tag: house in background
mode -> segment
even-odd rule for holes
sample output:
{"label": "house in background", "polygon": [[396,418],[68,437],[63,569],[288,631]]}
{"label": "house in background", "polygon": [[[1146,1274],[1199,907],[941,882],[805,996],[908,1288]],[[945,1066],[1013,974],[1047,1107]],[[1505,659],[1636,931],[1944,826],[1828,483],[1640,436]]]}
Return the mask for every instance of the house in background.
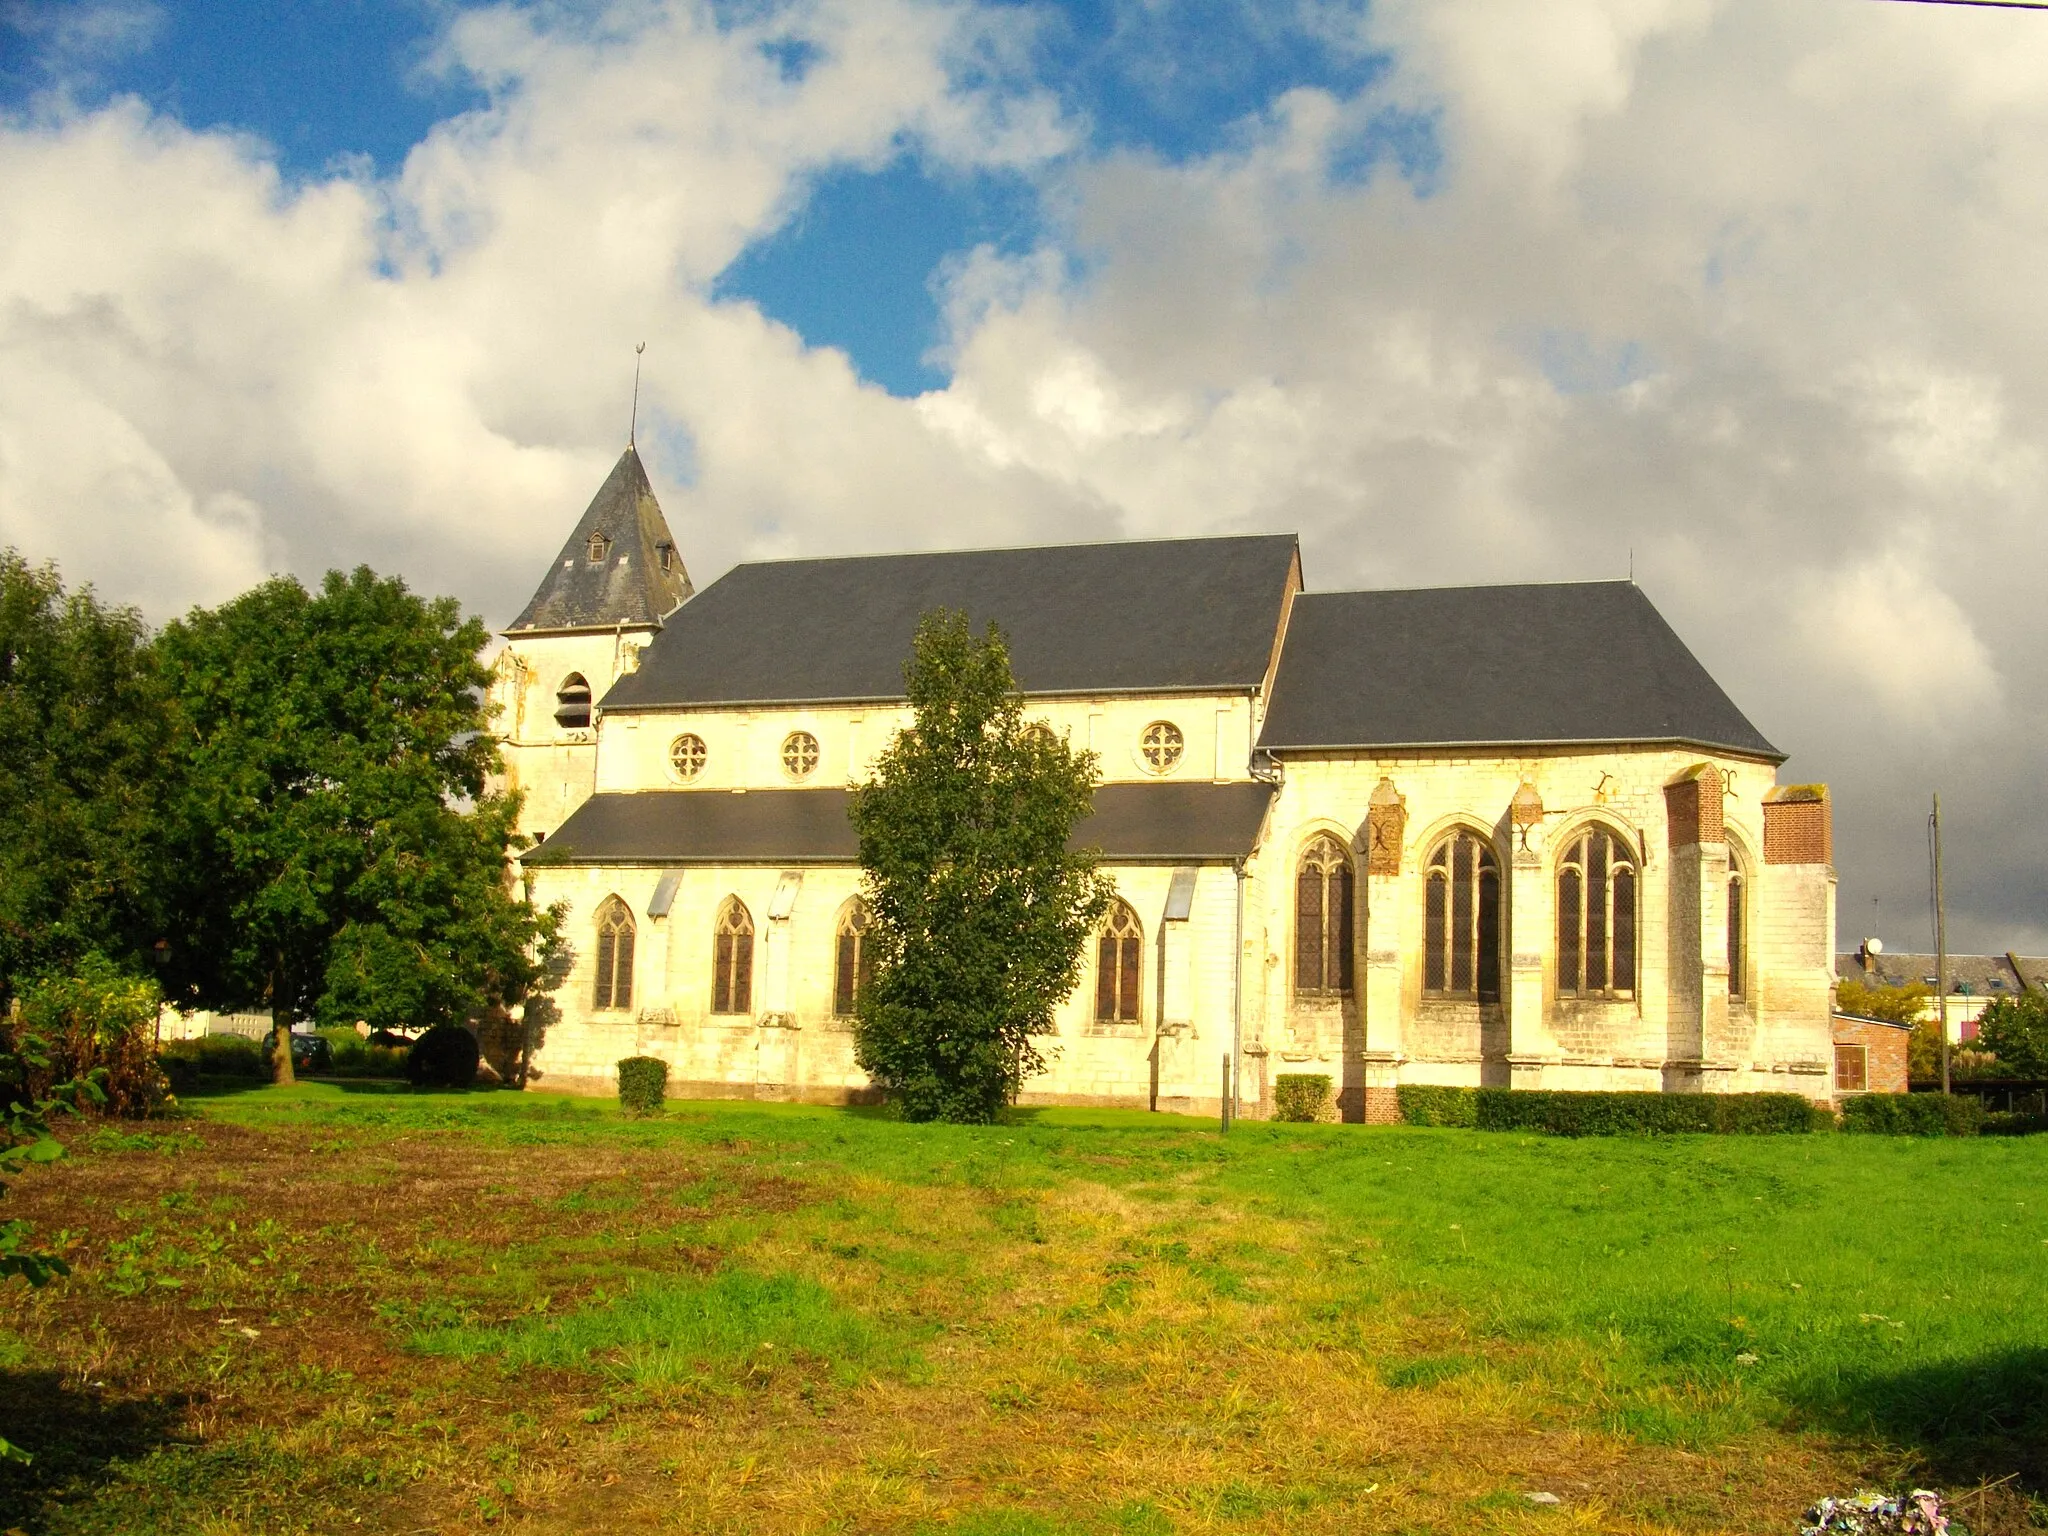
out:
{"label": "house in background", "polygon": [[1314,593],[1291,534],[743,563],[695,595],[638,457],[630,446],[511,628],[492,685],[509,783],[526,792],[521,829],[546,840],[520,860],[536,902],[565,905],[571,960],[532,1060],[535,1084],[609,1093],[623,1056],[663,1057],[676,1093],[846,1101],[873,1092],[855,1062],[850,1017],[864,979],[867,917],[847,799],[909,717],[902,672],[920,615],[942,605],[1003,628],[1031,720],[1097,757],[1102,781],[1075,844],[1095,848],[1119,893],[1042,1048],[1051,1065],[1023,1100],[1215,1111],[1226,1059],[1244,1114],[1268,1114],[1276,1075],[1329,1074],[1345,1119],[1393,1119],[1399,1083],[1716,1092],[1778,1089],[1831,1099],[1834,878],[1826,788],[1777,784],[1782,760],[1631,581]]}
{"label": "house in background", "polygon": [[[1999,955],[1950,955],[1946,956],[1948,989],[1947,1021],[1951,1042],[1959,1044],[1976,1038],[1979,1018],[1992,999],[2020,995],[2030,990],[2048,992],[2048,958],[2023,956],[2010,952]],[[1854,981],[1870,987],[1897,987],[1923,983],[1932,993],[1938,981],[1935,954],[1892,952],[1875,939],[1865,939],[1856,950],[1836,955],[1837,982]],[[1931,995],[1919,1014],[1922,1021],[1934,1021],[1939,1008]]]}

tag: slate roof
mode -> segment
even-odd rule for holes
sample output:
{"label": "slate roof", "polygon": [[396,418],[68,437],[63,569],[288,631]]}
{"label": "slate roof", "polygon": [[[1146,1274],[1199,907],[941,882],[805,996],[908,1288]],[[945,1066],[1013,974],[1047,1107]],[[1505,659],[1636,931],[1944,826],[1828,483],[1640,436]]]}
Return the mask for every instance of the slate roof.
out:
{"label": "slate roof", "polygon": [[[849,794],[844,788],[734,791],[680,790],[594,794],[542,846],[524,856],[526,865],[548,864],[853,863],[858,858],[857,840],[847,817]],[[1214,862],[1247,855],[1257,840],[1273,791],[1266,783],[1108,784],[1095,791],[1094,812],[1077,827],[1071,846],[1099,848],[1107,860]]]}
{"label": "slate roof", "polygon": [[1305,594],[1296,600],[1260,744],[1269,749],[1440,747],[1671,741],[1782,760],[1784,755],[1757,732],[1632,581]]}
{"label": "slate roof", "polygon": [[1293,535],[1167,540],[740,564],[694,597],[648,646],[637,671],[621,678],[602,700],[605,709],[898,699],[904,694],[903,668],[920,615],[940,605],[966,611],[977,631],[993,620],[1007,635],[1014,675],[1027,694],[1254,688],[1267,671],[1297,549]]}
{"label": "slate roof", "polygon": [[[2048,992],[2048,959],[2010,954],[1984,956],[1951,954],[1946,957],[1952,997],[1967,986],[1967,995],[1978,997],[2014,996],[2031,987]],[[1864,971],[1860,950],[1836,955],[1837,979],[1890,987],[1930,981],[1937,974],[1935,954],[1886,951],[1874,957],[1873,970]]]}
{"label": "slate roof", "polygon": [[[692,584],[636,449],[629,445],[595,496],[534,595],[505,633],[656,623],[693,592]],[[605,536],[605,554],[597,561],[590,558],[590,537],[595,532]],[[662,569],[664,547],[670,568]]]}

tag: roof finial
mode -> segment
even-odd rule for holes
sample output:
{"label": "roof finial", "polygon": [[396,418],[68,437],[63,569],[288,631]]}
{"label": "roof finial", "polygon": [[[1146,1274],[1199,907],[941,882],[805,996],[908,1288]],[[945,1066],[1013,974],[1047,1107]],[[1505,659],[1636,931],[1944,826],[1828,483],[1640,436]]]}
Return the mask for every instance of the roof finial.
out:
{"label": "roof finial", "polygon": [[637,400],[640,381],[641,363],[641,356],[644,352],[646,343],[642,341],[637,344],[635,349],[636,355],[635,376],[633,392],[632,415],[629,425],[629,448],[636,446],[637,422]]}

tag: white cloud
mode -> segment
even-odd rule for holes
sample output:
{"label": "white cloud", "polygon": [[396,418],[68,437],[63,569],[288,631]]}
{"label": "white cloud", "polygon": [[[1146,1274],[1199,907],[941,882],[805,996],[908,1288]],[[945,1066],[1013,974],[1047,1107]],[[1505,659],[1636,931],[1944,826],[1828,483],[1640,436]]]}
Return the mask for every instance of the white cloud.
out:
{"label": "white cloud", "polygon": [[[2048,836],[2031,804],[2048,722],[2041,667],[2044,465],[2033,424],[2048,418],[2048,206],[2038,196],[2038,144],[2048,141],[2048,30],[2030,16],[1837,0],[1778,7],[1755,0],[1387,0],[1365,12],[1363,43],[1394,50],[1394,73],[1356,101],[1295,90],[1206,160],[1077,153],[1072,122],[1026,75],[1034,18],[1016,8],[814,0],[721,29],[704,6],[634,1],[582,20],[506,5],[460,16],[438,60],[486,82],[490,106],[438,127],[394,178],[281,183],[260,146],[187,132],[130,104],[0,125],[0,535],[160,614],[226,593],[264,569],[371,561],[503,618],[514,610],[620,445],[634,341],[649,340],[641,434],[699,580],[742,555],[1248,528],[1301,530],[1313,584],[1618,576],[1628,565],[1763,729],[1795,754],[1794,775],[1836,781],[1845,898],[1915,912],[1925,790],[1946,785],[1960,931],[1989,946],[2048,932]],[[745,304],[708,302],[709,284],[750,241],[790,217],[819,169],[883,162],[908,142],[953,165],[1040,167],[1062,221],[1028,257],[963,252],[943,273],[952,387],[895,401]],[[1382,166],[1364,183],[1330,178],[1327,159],[1390,106],[1437,112],[1446,164],[1427,199]],[[797,36],[821,53],[793,80],[760,45]]]}

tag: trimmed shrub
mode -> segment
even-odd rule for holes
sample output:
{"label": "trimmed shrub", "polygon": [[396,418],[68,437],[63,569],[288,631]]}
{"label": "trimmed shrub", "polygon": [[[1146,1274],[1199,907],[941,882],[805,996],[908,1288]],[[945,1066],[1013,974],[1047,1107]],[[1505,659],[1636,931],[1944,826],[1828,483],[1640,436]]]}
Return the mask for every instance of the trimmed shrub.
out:
{"label": "trimmed shrub", "polygon": [[1401,1117],[1405,1123],[1416,1126],[1474,1128],[1477,1124],[1477,1090],[1463,1087],[1425,1084],[1401,1084],[1396,1091]]}
{"label": "trimmed shrub", "polygon": [[1914,1093],[1910,1094],[1861,1094],[1845,1100],[1841,1107],[1843,1130],[1855,1133],[1931,1137],[1980,1135],[1986,1116],[1980,1099],[1969,1095]]}
{"label": "trimmed shrub", "polygon": [[467,1088],[474,1084],[480,1057],[480,1048],[474,1035],[462,1025],[444,1023],[432,1027],[414,1043],[406,1059],[405,1074],[414,1087]]}
{"label": "trimmed shrub", "polygon": [[1275,1077],[1274,1118],[1281,1121],[1303,1123],[1315,1122],[1325,1118],[1331,1095],[1332,1079],[1328,1074],[1281,1074]]}
{"label": "trimmed shrub", "polygon": [[2024,1136],[2048,1132],[2048,1115],[2029,1111],[1992,1111],[1986,1113],[1981,1134],[1988,1136]]}
{"label": "trimmed shrub", "polygon": [[239,1035],[217,1034],[191,1039],[164,1042],[159,1049],[159,1060],[171,1078],[176,1092],[190,1091],[183,1083],[195,1082],[202,1077],[221,1077],[267,1081],[270,1075],[265,1065],[262,1048],[257,1041]]}
{"label": "trimmed shrub", "polygon": [[619,1101],[625,1114],[635,1117],[658,1114],[663,1105],[669,1068],[666,1060],[647,1056],[636,1056],[622,1059],[617,1064]]}
{"label": "trimmed shrub", "polygon": [[1464,1127],[1503,1131],[1531,1131],[1564,1136],[1687,1134],[1808,1134],[1830,1117],[1800,1095],[1785,1093],[1723,1094],[1671,1094],[1649,1091],[1564,1091],[1403,1085],[1396,1090],[1403,1120],[1411,1125]]}

